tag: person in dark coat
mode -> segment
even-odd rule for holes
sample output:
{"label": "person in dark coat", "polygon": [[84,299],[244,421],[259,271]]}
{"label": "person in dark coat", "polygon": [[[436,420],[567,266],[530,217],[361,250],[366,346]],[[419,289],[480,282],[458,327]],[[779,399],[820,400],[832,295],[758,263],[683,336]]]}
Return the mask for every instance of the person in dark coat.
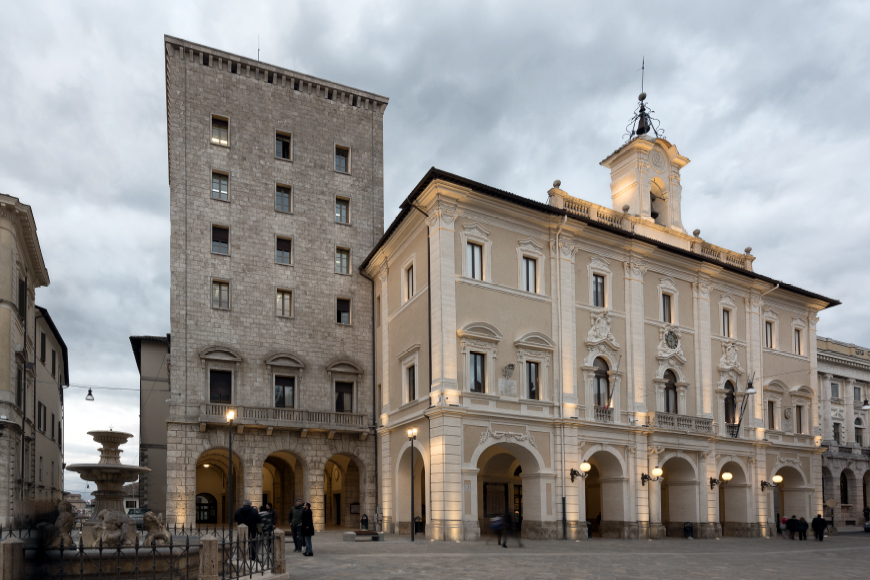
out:
{"label": "person in dark coat", "polygon": [[243,500],[243,506],[236,513],[234,519],[236,523],[240,525],[244,524],[248,528],[248,532],[250,555],[250,560],[256,560],[257,549],[258,545],[257,538],[261,521],[259,513],[252,505],[251,500]]}
{"label": "person in dark coat", "polygon": [[805,518],[801,517],[798,523],[797,530],[800,541],[805,541],[807,538],[807,532],[809,525]]}
{"label": "person in dark coat", "polygon": [[270,515],[272,528],[275,528],[277,525],[278,515],[271,502],[267,502],[265,505],[266,510]]}
{"label": "person in dark coat", "polygon": [[315,533],[313,521],[313,512],[312,514],[310,503],[306,503],[305,502],[301,520],[301,531],[304,542],[304,546],[303,556],[313,556],[313,551],[311,539]]}
{"label": "person in dark coat", "polygon": [[799,521],[794,514],[792,517],[787,520],[786,524],[786,528],[789,534],[789,539],[794,541],[795,537],[796,530],[797,532]]}
{"label": "person in dark coat", "polygon": [[824,537],[824,533],[827,528],[827,523],[820,513],[812,520],[811,525],[815,536],[818,541],[823,541]]}
{"label": "person in dark coat", "polygon": [[289,520],[291,527],[291,534],[293,538],[294,546],[294,552],[301,552],[303,543],[301,529],[301,523],[304,510],[304,505],[301,498],[296,498],[294,507],[290,509]]}
{"label": "person in dark coat", "polygon": [[502,546],[507,549],[507,541],[509,536],[513,536],[516,532],[519,547],[523,547],[521,539],[519,535],[519,514],[514,512],[508,508],[503,519],[503,541]]}

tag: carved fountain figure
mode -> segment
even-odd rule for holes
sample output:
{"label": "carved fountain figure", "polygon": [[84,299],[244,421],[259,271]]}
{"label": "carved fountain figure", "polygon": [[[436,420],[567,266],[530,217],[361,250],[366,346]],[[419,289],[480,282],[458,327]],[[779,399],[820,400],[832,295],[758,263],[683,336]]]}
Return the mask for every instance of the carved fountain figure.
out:
{"label": "carved fountain figure", "polygon": [[141,474],[150,472],[149,468],[137,466],[122,465],[120,461],[120,446],[134,435],[109,430],[88,432],[101,447],[99,464],[77,464],[68,466],[67,470],[79,473],[82,479],[96,483],[97,491],[93,493],[95,500],[95,517],[84,522],[82,530],[82,541],[86,547],[97,546],[102,538],[103,545],[133,545],[136,537],[136,526],[124,511],[124,484],[136,481]]}

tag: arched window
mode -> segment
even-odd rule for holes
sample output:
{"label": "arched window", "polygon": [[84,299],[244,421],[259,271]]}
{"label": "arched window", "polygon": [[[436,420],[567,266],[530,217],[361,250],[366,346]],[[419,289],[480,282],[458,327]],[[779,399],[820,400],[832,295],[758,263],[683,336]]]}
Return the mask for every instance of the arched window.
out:
{"label": "arched window", "polygon": [[727,424],[736,424],[736,404],[735,389],[730,380],[725,385],[725,391],[726,391],[724,404],[725,420]]}
{"label": "arched window", "polygon": [[850,505],[849,499],[847,475],[843,472],[840,476],[840,494],[841,498],[840,500],[841,504]]}
{"label": "arched window", "polygon": [[664,391],[665,403],[665,412],[673,414],[678,414],[676,380],[676,376],[670,369],[664,372],[664,378],[666,382]]}
{"label": "arched window", "polygon": [[196,496],[196,523],[217,523],[217,503],[215,498],[211,494],[205,493],[201,493]]}
{"label": "arched window", "polygon": [[597,358],[592,362],[595,369],[595,374],[593,380],[593,389],[594,405],[602,407],[609,406],[609,379],[608,375],[609,367],[607,363],[601,358]]}

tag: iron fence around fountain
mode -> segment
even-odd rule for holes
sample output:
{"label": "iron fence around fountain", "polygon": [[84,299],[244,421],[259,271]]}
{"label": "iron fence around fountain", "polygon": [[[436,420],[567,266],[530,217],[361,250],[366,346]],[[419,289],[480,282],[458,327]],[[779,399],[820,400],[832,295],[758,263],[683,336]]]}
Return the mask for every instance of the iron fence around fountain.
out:
{"label": "iron fence around fountain", "polygon": [[24,580],[97,580],[109,578],[116,580],[195,580],[199,575],[199,543],[191,544],[190,537],[185,537],[183,544],[171,536],[168,545],[158,545],[153,542],[149,545],[140,544],[138,538],[133,546],[112,546],[103,544],[102,539],[94,548],[86,548],[80,539],[77,545],[50,549],[38,548],[25,550]]}
{"label": "iron fence around fountain", "polygon": [[274,553],[275,535],[272,531],[248,537],[246,533],[231,535],[219,541],[218,546],[221,563],[220,579],[225,580],[236,580],[269,574],[278,571]]}

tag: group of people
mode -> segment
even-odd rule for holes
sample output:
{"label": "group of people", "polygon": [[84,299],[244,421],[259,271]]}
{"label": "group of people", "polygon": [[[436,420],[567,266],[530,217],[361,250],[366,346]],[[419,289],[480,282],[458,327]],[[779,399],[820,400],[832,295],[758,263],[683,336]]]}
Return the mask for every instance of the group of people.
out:
{"label": "group of people", "polygon": [[797,533],[799,541],[805,541],[807,538],[807,530],[811,527],[817,541],[824,541],[824,534],[828,527],[827,521],[819,513],[809,524],[803,517],[798,518],[794,515],[789,518],[783,517],[777,525],[784,539],[794,540]]}
{"label": "group of people", "polygon": [[[271,503],[267,503],[258,510],[253,505],[250,500],[243,500],[243,506],[234,514],[234,520],[237,524],[247,526],[250,549],[250,559],[257,559],[257,551],[259,547],[258,537],[270,535],[277,524],[278,515]],[[305,556],[313,556],[313,552],[311,539],[314,534],[313,516],[310,503],[304,503],[301,498],[296,498],[294,507],[290,511],[289,518],[294,545],[294,552],[301,552]],[[267,544],[265,550],[272,549]]]}

